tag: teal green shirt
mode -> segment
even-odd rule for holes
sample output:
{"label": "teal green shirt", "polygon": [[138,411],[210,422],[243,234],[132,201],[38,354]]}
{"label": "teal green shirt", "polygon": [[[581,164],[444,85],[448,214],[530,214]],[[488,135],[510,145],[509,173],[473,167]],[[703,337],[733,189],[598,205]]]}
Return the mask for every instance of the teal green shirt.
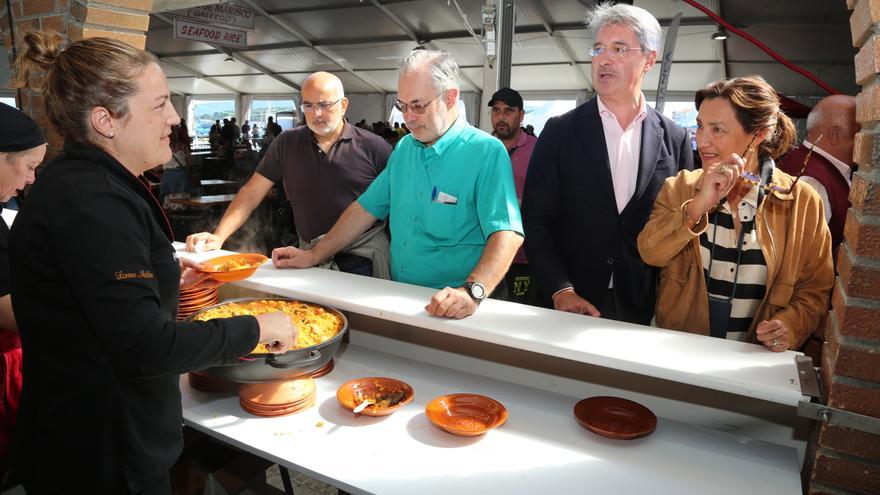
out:
{"label": "teal green shirt", "polygon": [[442,137],[431,146],[426,146],[408,135],[399,141],[384,170],[358,199],[361,206],[372,215],[380,219],[390,218],[391,240],[391,275],[393,280],[435,288],[461,286],[476,265],[491,233],[507,230],[523,234],[522,223],[514,185],[511,163],[507,152],[500,140],[468,124],[463,118],[459,118]]}

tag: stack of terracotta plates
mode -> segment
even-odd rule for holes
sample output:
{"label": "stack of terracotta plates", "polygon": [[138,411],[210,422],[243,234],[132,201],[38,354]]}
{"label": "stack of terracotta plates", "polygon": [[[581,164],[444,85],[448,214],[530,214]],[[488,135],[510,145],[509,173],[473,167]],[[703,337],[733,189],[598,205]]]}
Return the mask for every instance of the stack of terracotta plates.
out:
{"label": "stack of terracotta plates", "polygon": [[188,374],[189,383],[193,388],[204,392],[215,393],[231,392],[238,389],[238,383],[232,382],[218,378],[208,373],[200,371],[193,371]]}
{"label": "stack of terracotta plates", "polygon": [[296,413],[313,405],[316,397],[316,388],[314,379],[309,378],[278,382],[243,384],[239,387],[240,404],[245,411],[258,416],[274,417]]}
{"label": "stack of terracotta plates", "polygon": [[204,308],[217,304],[218,300],[217,287],[196,289],[180,289],[180,295],[177,321],[183,320],[192,314]]}
{"label": "stack of terracotta plates", "polygon": [[335,365],[333,358],[327,364],[303,376],[298,377],[298,379],[309,378],[319,378],[324,376],[330,373],[333,369]]}

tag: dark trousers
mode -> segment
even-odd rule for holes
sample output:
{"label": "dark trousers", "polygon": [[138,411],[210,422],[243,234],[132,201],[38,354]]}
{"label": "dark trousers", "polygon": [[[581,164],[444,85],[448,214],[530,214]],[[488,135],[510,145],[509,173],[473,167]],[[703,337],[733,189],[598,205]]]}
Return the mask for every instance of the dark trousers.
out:
{"label": "dark trousers", "polygon": [[371,277],[373,275],[372,260],[363,257],[345,253],[339,253],[335,255],[334,260],[341,271],[344,272]]}
{"label": "dark trousers", "polygon": [[597,308],[601,314],[601,318],[617,320],[618,318],[618,313],[615,301],[614,288],[608,289],[606,297],[604,302],[599,307],[597,304]]}
{"label": "dark trousers", "polygon": [[541,306],[541,302],[539,296],[537,286],[531,274],[531,270],[529,264],[519,263],[513,263],[510,267],[502,282],[499,287],[503,285],[506,291],[505,297],[494,297],[498,299],[503,299],[512,302],[537,306]]}
{"label": "dark trousers", "polygon": [[172,495],[172,486],[169,472],[168,474],[167,472],[164,477],[152,486],[138,493],[138,495]]}

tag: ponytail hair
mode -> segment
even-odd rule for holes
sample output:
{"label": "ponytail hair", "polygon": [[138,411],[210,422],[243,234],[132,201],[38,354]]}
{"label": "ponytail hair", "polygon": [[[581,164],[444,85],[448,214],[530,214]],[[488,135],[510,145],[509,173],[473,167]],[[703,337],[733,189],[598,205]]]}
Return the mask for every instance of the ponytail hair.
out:
{"label": "ponytail hair", "polygon": [[67,140],[83,144],[94,143],[93,134],[89,120],[91,111],[96,107],[105,107],[114,118],[124,118],[128,113],[128,98],[137,92],[137,80],[151,63],[157,63],[155,57],[122,41],[108,38],[92,38],[77,41],[62,49],[63,36],[55,32],[31,32],[24,34],[25,48],[15,61],[13,87],[24,87],[43,93],[48,117],[59,133]]}
{"label": "ponytail hair", "polygon": [[761,148],[767,156],[777,160],[791,149],[796,146],[797,138],[797,133],[795,125],[790,117],[789,117],[780,110],[777,110],[777,122],[772,137],[762,143]]}
{"label": "ponytail hair", "polygon": [[767,128],[772,128],[770,136],[758,145],[760,156],[768,156],[776,160],[794,147],[797,139],[795,126],[791,119],[781,111],[779,96],[770,84],[759,75],[750,75],[732,79],[717,81],[698,91],[694,97],[697,110],[705,99],[725,98],[734,109],[737,120],[748,134]]}
{"label": "ponytail hair", "polygon": [[18,56],[14,64],[17,70],[11,82],[12,88],[26,88],[44,94],[46,80],[44,76],[50,69],[61,52],[64,39],[62,35],[54,31],[38,32],[29,32],[24,35],[25,49]]}

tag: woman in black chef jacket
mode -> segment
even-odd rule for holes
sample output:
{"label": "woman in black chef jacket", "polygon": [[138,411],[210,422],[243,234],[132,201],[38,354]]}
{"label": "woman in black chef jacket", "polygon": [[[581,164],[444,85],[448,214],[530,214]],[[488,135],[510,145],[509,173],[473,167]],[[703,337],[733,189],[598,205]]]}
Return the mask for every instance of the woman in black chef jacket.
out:
{"label": "woman in black chef jacket", "polygon": [[[17,412],[21,386],[21,345],[11,303],[8,252],[9,229],[6,222],[0,220],[0,371],[3,380],[0,384],[0,472],[6,472],[8,454]],[[0,214],[3,210],[3,206],[28,184],[34,183],[36,166],[42,162],[46,152],[47,145],[39,126],[27,115],[13,107],[0,103],[0,152]]]}
{"label": "woman in black chef jacket", "polygon": [[188,262],[184,272],[171,244],[172,232],[161,208],[141,173],[170,159],[169,135],[179,119],[170,102],[168,83],[154,56],[122,42],[101,37],[77,41],[62,49],[58,33],[26,33],[24,50],[16,62],[16,84],[43,92],[48,118],[65,140],[64,153],[46,166],[11,230],[10,247],[13,305],[21,335],[24,354],[24,385],[13,453],[13,473],[29,493],[171,493],[168,472],[182,450],[180,374],[249,353],[258,342],[267,343],[274,352],[283,352],[294,342],[295,328],[283,313],[198,322],[175,322],[179,288],[200,281]]}

